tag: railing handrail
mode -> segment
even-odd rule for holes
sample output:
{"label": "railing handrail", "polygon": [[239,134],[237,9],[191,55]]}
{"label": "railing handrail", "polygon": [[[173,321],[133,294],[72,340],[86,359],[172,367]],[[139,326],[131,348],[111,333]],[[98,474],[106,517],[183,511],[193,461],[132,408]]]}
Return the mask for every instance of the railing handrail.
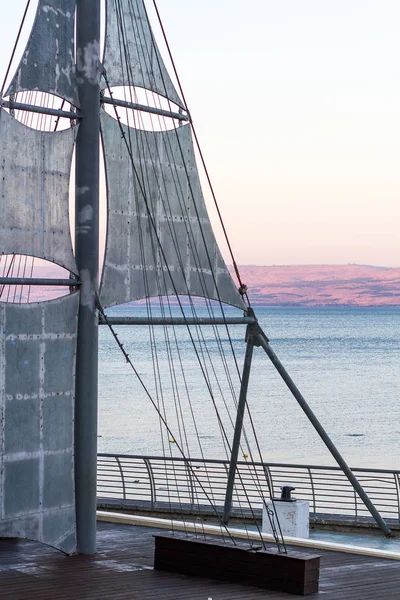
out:
{"label": "railing handrail", "polygon": [[[143,460],[146,459],[150,460],[191,463],[229,464],[229,460],[225,459],[191,458],[176,457],[152,455],[146,455],[107,453],[98,453],[98,457],[102,457]],[[342,469],[336,465],[315,465],[292,463],[278,463],[272,462],[250,461],[237,461],[237,465],[244,465],[264,467],[272,467],[308,469],[335,471],[342,472]],[[350,467],[352,471],[370,473],[383,473],[400,475],[400,470],[375,468],[357,467]]]}
{"label": "railing handrail", "polygon": [[[132,454],[98,453],[98,497],[119,501],[155,508],[169,506],[177,510],[191,506],[191,510],[208,510],[211,506],[210,502],[221,509],[224,501],[229,461],[221,459],[191,458]],[[277,496],[281,487],[290,484],[295,486],[297,498],[309,501],[312,513],[347,516],[359,522],[370,515],[339,466],[310,465],[287,463],[267,463],[242,460],[236,465],[241,476],[236,479],[234,487],[234,510],[243,514],[262,508],[265,499],[272,493]],[[360,479],[366,492],[384,518],[389,518],[400,522],[400,470],[378,469],[361,467],[352,469]],[[260,470],[263,474],[260,480]]]}

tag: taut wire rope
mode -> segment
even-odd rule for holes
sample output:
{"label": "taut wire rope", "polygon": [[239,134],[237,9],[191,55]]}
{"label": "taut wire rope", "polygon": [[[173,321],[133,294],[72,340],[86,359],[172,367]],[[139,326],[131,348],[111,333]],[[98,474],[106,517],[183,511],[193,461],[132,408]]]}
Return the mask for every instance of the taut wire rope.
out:
{"label": "taut wire rope", "polygon": [[[216,208],[232,261],[233,266],[239,283],[242,295],[246,297],[248,305],[250,307],[250,302],[247,293],[247,288],[241,278],[238,266],[236,262],[230,242],[227,233],[217,199],[201,149],[198,140],[195,128],[191,116],[190,121],[194,136],[201,160]],[[153,0],[153,4],[155,9],[163,37],[174,72],[183,101],[188,112],[186,100],[177,70],[162,21],[159,12],[156,0]]]}
{"label": "taut wire rope", "polygon": [[[240,286],[241,293],[246,296],[248,302],[248,306],[250,306],[248,295],[244,290],[245,287],[242,282],[222,218],[210,178],[197,137],[192,120],[191,118],[190,122],[202,162],[221,223],[235,269]],[[166,35],[164,27],[157,7],[156,0],[153,0],[159,23],[174,71],[182,97],[184,103],[189,114],[185,97]],[[260,456],[261,461],[262,456],[253,421],[247,401],[246,403],[247,413],[249,414],[251,426]],[[155,52],[164,87],[164,92],[170,105],[170,103],[157,52]],[[226,327],[239,376],[241,382],[241,378],[231,340],[228,327]],[[274,508],[273,495],[273,490],[271,490],[269,478],[266,478],[267,483]],[[274,527],[271,516],[271,511],[268,511],[268,516],[271,523],[271,527],[275,536]],[[261,495],[261,485],[259,480],[258,471],[254,474],[258,482],[260,493]],[[254,461],[250,444],[247,444],[252,463]],[[183,153],[178,136],[177,139],[183,160]],[[152,35],[153,49],[156,49],[156,43]],[[277,519],[282,541],[283,537],[279,521]],[[144,2],[142,3],[148,20],[146,8]],[[186,172],[187,177],[190,188],[191,186],[188,173]],[[244,435],[247,443],[247,435],[244,430]],[[198,217],[196,204],[194,203],[195,209]],[[194,201],[194,195],[191,189],[191,193]],[[222,304],[220,300],[221,310]]]}
{"label": "taut wire rope", "polygon": [[2,85],[0,93],[0,97],[2,97],[4,92],[5,85],[14,59],[15,54],[19,41],[25,21],[31,0],[27,0],[27,2],[22,19],[13,49],[10,59]]}
{"label": "taut wire rope", "polygon": [[[158,408],[156,403],[152,397],[139,373],[133,363],[130,357],[121,343],[113,327],[109,321],[101,305],[98,296],[97,299],[97,306],[99,311],[125,358],[126,362],[130,365],[146,395],[157,412],[169,435],[173,438],[173,433],[164,417]],[[222,522],[221,518],[216,508],[212,502],[207,492],[198,477],[195,471],[185,455],[183,450],[178,442],[175,442],[176,446],[182,457],[185,461],[193,476],[196,480],[213,509],[221,526],[234,544],[236,545],[236,542],[226,526]]]}
{"label": "taut wire rope", "polygon": [[[167,266],[167,263],[160,241],[151,212],[143,185],[143,183],[138,176],[137,170],[135,166],[134,158],[132,152],[132,148],[131,143],[128,144],[127,138],[121,124],[120,120],[116,111],[118,121],[121,131],[122,136],[127,146],[128,152],[130,156],[132,165],[134,171],[146,205],[150,222],[154,231],[158,246],[163,257],[164,262]],[[210,381],[204,369],[204,362],[201,366],[206,383],[209,389],[210,395],[214,402],[213,395],[210,385]],[[171,278],[171,282],[175,290],[176,295],[182,311],[183,312],[181,303],[177,294],[171,274],[168,269],[168,274]],[[197,355],[199,357],[195,344],[194,343],[194,347]],[[219,417],[219,423],[222,428],[223,426],[221,421]],[[173,232],[171,236],[174,242],[174,237]],[[194,204],[195,211],[197,208],[195,202]],[[128,127],[128,134],[130,138],[130,132]],[[192,189],[191,191],[191,195],[194,196]],[[218,409],[216,409],[217,415],[218,419]],[[112,91],[109,88],[110,96]],[[179,260],[179,251],[177,251],[178,257]],[[205,243],[204,236],[203,237],[204,244]],[[185,169],[188,178],[187,170]],[[190,336],[190,329],[188,328]],[[190,179],[189,181],[189,187],[190,185]],[[180,149],[182,153],[182,149],[180,148]],[[135,82],[131,82],[132,84]],[[193,337],[192,342],[193,344]],[[225,434],[226,437],[226,431]]]}

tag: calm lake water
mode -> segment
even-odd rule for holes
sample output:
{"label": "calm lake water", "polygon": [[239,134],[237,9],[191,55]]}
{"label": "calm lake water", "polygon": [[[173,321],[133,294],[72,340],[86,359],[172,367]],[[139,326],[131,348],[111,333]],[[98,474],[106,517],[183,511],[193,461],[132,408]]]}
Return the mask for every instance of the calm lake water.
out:
{"label": "calm lake water", "polygon": [[[256,308],[257,316],[274,349],[329,434],[350,465],[400,469],[400,335],[400,308]],[[163,327],[155,328],[157,351],[151,346],[148,327],[117,327],[118,335],[154,400],[167,417],[173,436],[161,428],[158,415],[106,327],[100,327],[99,404],[99,452],[179,455],[177,445],[169,440],[175,438],[192,457],[201,457],[199,442],[206,458],[226,458],[226,450],[216,415],[216,407],[228,439],[232,439],[232,416],[234,412],[234,395],[238,394],[239,382],[231,347],[225,327],[218,327],[220,339],[216,338],[213,327],[204,327],[201,334],[191,328],[197,347],[197,357],[186,327],[167,328],[168,345]],[[262,457],[265,461],[331,465],[333,460],[261,348],[256,348],[251,372],[248,400]],[[243,364],[245,326],[230,326],[230,334],[240,370]],[[243,440],[241,452],[259,460],[259,454],[247,416],[245,425],[248,438]],[[146,316],[146,307],[125,306],[110,310],[109,314]],[[209,383],[205,384],[198,357],[202,360]],[[154,371],[162,377],[162,384],[154,384]],[[171,355],[175,366],[171,369]],[[199,308],[198,314],[207,314]],[[225,359],[221,359],[221,347]]]}

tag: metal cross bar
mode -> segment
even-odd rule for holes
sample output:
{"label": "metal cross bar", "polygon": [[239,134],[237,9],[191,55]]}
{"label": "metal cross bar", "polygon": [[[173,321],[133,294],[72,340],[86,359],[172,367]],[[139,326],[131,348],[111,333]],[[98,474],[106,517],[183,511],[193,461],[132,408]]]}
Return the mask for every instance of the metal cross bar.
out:
{"label": "metal cross bar", "polygon": [[8,285],[31,286],[76,286],[80,285],[80,281],[72,278],[66,279],[58,279],[36,278],[22,278],[4,277],[0,277],[0,285]]}
{"label": "metal cross bar", "polygon": [[75,120],[80,118],[79,113],[68,111],[43,107],[10,101],[0,100],[0,106],[14,110],[19,110],[48,115],[67,118]]}
{"label": "metal cross bar", "polygon": [[184,115],[180,113],[143,105],[117,99],[102,96],[102,103],[140,111],[159,115],[168,117],[182,121],[189,121],[190,119],[188,115]]}
{"label": "metal cross bar", "polygon": [[215,318],[199,317],[114,317],[107,316],[107,322],[100,316],[99,324],[102,325],[106,324],[117,325],[200,325],[246,325],[253,324],[256,320],[252,317],[219,317]]}

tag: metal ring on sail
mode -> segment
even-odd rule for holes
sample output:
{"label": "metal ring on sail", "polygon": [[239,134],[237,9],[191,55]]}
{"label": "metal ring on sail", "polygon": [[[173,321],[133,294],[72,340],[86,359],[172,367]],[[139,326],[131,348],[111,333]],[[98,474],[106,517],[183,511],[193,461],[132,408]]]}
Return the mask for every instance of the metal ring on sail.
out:
{"label": "metal ring on sail", "polygon": [[72,248],[68,213],[70,173],[75,135],[75,128],[57,132],[44,132],[31,129],[18,122],[4,110],[0,108],[0,160],[2,175],[0,182],[1,195],[0,200],[2,219],[0,226],[0,254],[13,253],[34,256],[54,262],[76,274],[77,270]]}
{"label": "metal ring on sail", "polygon": [[[189,125],[166,131],[156,132],[137,130],[122,125],[103,112],[101,119],[108,192],[108,231],[100,299],[104,307],[147,297],[170,295],[188,295],[210,298],[244,309],[243,301],[224,262],[213,233],[201,189]],[[121,127],[131,149],[133,164],[127,149],[126,141],[121,137]]]}
{"label": "metal ring on sail", "polygon": [[66,100],[75,106],[79,106],[77,95],[77,91],[75,71],[75,51],[74,36],[75,8],[76,0],[39,0],[37,11],[31,34],[17,70],[6,92],[6,97],[21,91],[36,90],[56,95]]}

